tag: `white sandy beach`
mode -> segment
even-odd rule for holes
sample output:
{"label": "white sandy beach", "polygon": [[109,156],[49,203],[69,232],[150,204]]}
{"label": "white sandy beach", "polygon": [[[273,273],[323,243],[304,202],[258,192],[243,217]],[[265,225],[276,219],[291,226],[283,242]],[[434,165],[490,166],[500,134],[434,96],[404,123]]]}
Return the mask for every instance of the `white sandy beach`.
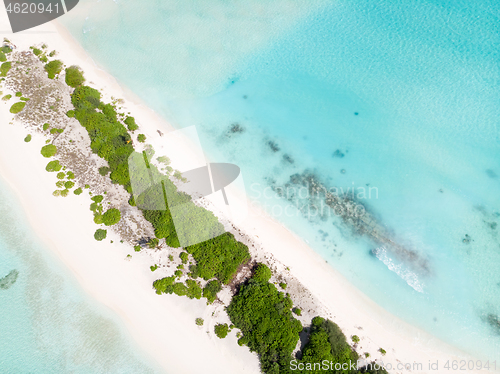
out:
{"label": "white sandy beach", "polygon": [[[147,255],[135,255],[132,248],[121,243],[111,234],[107,239],[115,239],[114,245],[107,240],[97,243],[92,236],[97,226],[92,222],[92,213],[88,208],[91,199],[85,194],[63,198],[51,196],[56,178],[45,170],[46,160],[39,154],[45,139],[35,135],[30,143],[25,143],[26,129],[18,124],[10,125],[13,115],[9,113],[10,103],[0,102],[0,174],[16,193],[35,231],[72,272],[86,292],[120,316],[139,345],[169,373],[259,373],[258,358],[246,348],[238,346],[234,331],[224,340],[214,336],[211,318],[212,309],[207,308],[204,301],[169,295],[157,296],[150,286],[161,274],[151,272],[148,267],[154,263]],[[240,228],[259,245],[262,258],[272,256],[277,262],[290,269],[289,273],[308,289],[320,304],[319,310],[303,313],[302,323],[315,314],[330,318],[342,328],[346,336],[357,335],[361,338],[357,352],[370,352],[370,358],[392,364],[394,373],[450,373],[463,371],[429,370],[429,362],[439,362],[440,370],[448,360],[469,360],[467,355],[388,313],[352,286],[299,238],[265,214],[257,206],[250,206],[248,218]],[[64,29],[55,21],[21,33],[1,35],[8,38],[21,50],[28,50],[31,45],[45,43],[60,53],[56,56],[67,65],[78,65],[83,69],[88,84],[102,91],[107,99],[112,96],[125,99],[127,111],[131,112],[148,138],[153,138],[159,130],[170,126],[126,90],[122,89],[115,79],[96,66],[92,60]],[[397,363],[422,363],[422,370],[396,368]],[[5,13],[0,20],[0,30],[10,29]],[[206,322],[201,329],[193,321],[202,316]],[[190,152],[189,147],[179,147],[176,152]],[[133,254],[132,261],[125,261],[126,254]],[[383,347],[387,353],[384,357],[377,351]]]}

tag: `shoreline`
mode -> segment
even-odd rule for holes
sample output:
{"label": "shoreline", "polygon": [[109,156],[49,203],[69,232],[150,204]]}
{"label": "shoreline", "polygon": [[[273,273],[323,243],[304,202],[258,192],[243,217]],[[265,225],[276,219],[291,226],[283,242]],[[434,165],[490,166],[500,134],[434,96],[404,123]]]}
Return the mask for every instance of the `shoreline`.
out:
{"label": "shoreline", "polygon": [[[94,226],[91,213],[80,198],[72,196],[65,199],[51,197],[50,176],[44,169],[46,161],[38,154],[43,142],[35,137],[30,144],[24,144],[25,128],[4,124],[10,128],[1,136],[0,173],[17,195],[36,233],[64,262],[89,294],[119,314],[141,346],[161,364],[176,373],[186,372],[189,356],[180,353],[193,349],[193,340],[184,345],[161,334],[166,333],[185,334],[189,331],[199,347],[195,353],[200,356],[198,367],[189,369],[207,371],[207,366],[222,373],[221,367],[206,364],[215,360],[228,366],[228,372],[255,372],[256,356],[250,353],[246,347],[239,347],[233,339],[217,340],[201,338],[206,335],[195,326],[193,314],[189,309],[206,309],[203,302],[175,297],[158,297],[150,287],[152,281],[158,278],[157,274],[147,272],[146,259],[140,258],[141,266],[122,261],[126,253],[118,244],[96,243],[92,236]],[[372,353],[371,359],[382,358],[377,349],[383,347],[387,352],[383,362],[422,363],[426,368],[428,361],[460,360],[467,355],[391,315],[351,285],[298,237],[266,214],[259,207],[249,205],[249,218],[242,230],[279,262],[290,268],[292,275],[320,301],[324,309],[313,314],[330,318],[342,328],[347,337],[357,333],[361,338],[360,349]],[[7,35],[22,51],[31,45],[45,42],[59,53],[57,57],[69,66],[75,64],[82,68],[88,81],[102,91],[106,98],[110,96],[125,98],[127,110],[131,112],[147,136],[156,132],[155,125],[160,122],[162,128],[170,125],[119,85],[117,81],[97,66],[62,26],[53,21],[36,29],[55,29],[59,32],[53,35],[45,34]],[[137,298],[132,299],[126,292],[113,296],[119,282],[110,275],[108,269],[117,265],[124,281],[128,281]],[[154,322],[165,320],[168,313],[184,322],[176,325],[165,322],[163,331],[158,331]],[[8,156],[20,149],[27,150],[17,166],[7,164]],[[170,342],[172,353],[165,357],[166,348],[154,345],[153,340]],[[8,105],[4,102],[1,110],[3,121],[7,124],[12,116],[8,111]],[[47,209],[62,213],[50,220],[44,220],[42,214]],[[156,309],[152,317],[144,306],[138,311],[139,300]],[[66,243],[80,233],[81,240],[72,248],[68,248]],[[73,222],[64,219],[64,212],[75,213]],[[239,359],[243,359],[250,369],[242,371]],[[131,282],[140,279],[150,283],[146,290],[140,282]],[[37,179],[37,186],[31,186],[33,178]],[[324,283],[332,285],[325,289]],[[15,172],[21,169],[27,173]],[[146,315],[149,321],[143,321]]]}

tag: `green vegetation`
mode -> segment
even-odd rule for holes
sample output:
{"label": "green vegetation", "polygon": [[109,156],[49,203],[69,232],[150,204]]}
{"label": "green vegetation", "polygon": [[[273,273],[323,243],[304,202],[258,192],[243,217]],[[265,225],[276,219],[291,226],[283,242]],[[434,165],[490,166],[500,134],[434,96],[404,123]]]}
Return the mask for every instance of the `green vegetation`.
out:
{"label": "green vegetation", "polygon": [[188,288],[183,283],[177,282],[179,283],[175,283],[172,287],[173,289],[173,293],[174,293],[179,296],[184,296],[187,294]]}
{"label": "green vegetation", "polygon": [[239,291],[233,298],[227,309],[228,314],[233,324],[240,329],[243,335],[237,342],[241,345],[247,345],[251,350],[259,355],[262,371],[266,373],[275,373],[286,372],[286,368],[289,368],[292,353],[297,343],[302,327],[301,323],[293,317],[291,310],[292,306],[292,300],[272,284],[268,282],[271,272],[265,265],[259,264],[250,280],[245,284],[241,285]]}
{"label": "green vegetation", "polygon": [[127,126],[128,130],[133,132],[139,128],[135,121],[135,120],[133,117],[127,116],[124,122]]}
{"label": "green vegetation", "polygon": [[50,79],[54,79],[56,75],[60,73],[62,69],[63,65],[63,63],[59,60],[53,60],[46,64],[44,68],[47,72]]}
{"label": "green vegetation", "polygon": [[153,238],[151,239],[150,239],[148,243],[148,247],[152,249],[156,248],[159,244],[159,239],[157,238]]}
{"label": "green vegetation", "polygon": [[4,52],[0,51],[0,62],[5,62],[7,60],[6,56]]}
{"label": "green vegetation", "polygon": [[50,130],[50,134],[62,133],[64,130],[65,129],[60,129],[54,128]]}
{"label": "green vegetation", "polygon": [[360,342],[360,338],[356,335],[353,335],[351,338],[354,343],[356,344]]}
{"label": "green vegetation", "polygon": [[64,185],[66,189],[70,189],[74,187],[75,183],[71,181],[66,181],[64,184]]}
{"label": "green vegetation", "polygon": [[74,118],[75,114],[75,111],[74,110],[70,110],[65,114],[70,118]]}
{"label": "green vegetation", "polygon": [[138,142],[143,143],[146,141],[146,136],[143,134],[139,134],[137,137]]}
{"label": "green vegetation", "polygon": [[187,280],[186,281],[187,289],[186,296],[191,299],[195,299],[193,298],[200,299],[202,296],[202,289],[198,282],[189,279]]}
{"label": "green vegetation", "polygon": [[67,174],[67,179],[73,179],[75,178],[75,174],[71,171],[68,171]]}
{"label": "green vegetation", "polygon": [[82,188],[78,188],[74,190],[74,194],[76,195],[80,195],[83,191]]}
{"label": "green vegetation", "polygon": [[38,56],[41,54],[42,54],[42,50],[39,49],[34,47],[30,47],[35,55]]}
{"label": "green vegetation", "polygon": [[107,230],[101,229],[97,229],[94,235],[95,240],[100,241],[104,240],[107,236]]}
{"label": "green vegetation", "polygon": [[2,99],[3,101],[7,101],[11,99],[10,98],[13,96],[10,94],[3,96]]}
{"label": "green vegetation", "polygon": [[68,196],[69,192],[69,190],[67,189],[63,189],[65,190],[62,190],[60,194],[62,194],[60,195],[64,197]]}
{"label": "green vegetation", "polygon": [[201,318],[196,318],[195,322],[197,326],[202,326],[204,324],[204,320]]}
{"label": "green vegetation", "polygon": [[16,92],[15,95],[17,97],[21,97],[22,96],[22,92]]}
{"label": "green vegetation", "polygon": [[222,339],[226,337],[229,331],[229,326],[226,324],[217,324],[216,326],[215,324],[214,331],[215,333],[218,338]]}
{"label": "green vegetation", "polygon": [[383,348],[379,348],[378,352],[379,351],[382,355],[385,355],[387,353]]}
{"label": "green vegetation", "polygon": [[3,62],[0,66],[0,77],[6,77],[8,72],[11,68],[11,62]]}
{"label": "green vegetation", "polygon": [[57,178],[62,180],[63,179],[64,179],[66,175],[65,172],[60,172],[57,174]]}
{"label": "green vegetation", "polygon": [[51,124],[45,123],[43,126],[43,131],[45,131],[49,129],[50,125]]}
{"label": "green vegetation", "polygon": [[102,219],[103,223],[107,226],[111,226],[119,222],[121,218],[121,214],[119,210],[115,208],[113,208],[108,210],[103,214]]}
{"label": "green vegetation", "polygon": [[136,245],[135,244],[134,249],[136,252],[140,252],[141,250],[141,246],[140,245]]}
{"label": "green vegetation", "polygon": [[22,111],[24,108],[26,104],[26,103],[21,101],[16,103],[11,106],[10,111],[11,113],[16,114]]}
{"label": "green vegetation", "polygon": [[85,77],[84,79],[83,72],[76,66],[72,66],[70,67],[65,69],[66,74],[65,79],[67,85],[71,87],[75,88],[81,85],[85,82]]}
{"label": "green vegetation", "polygon": [[189,259],[188,253],[185,252],[181,252],[179,256],[183,264],[186,264],[188,261],[188,257]]}
{"label": "green vegetation", "polygon": [[187,247],[184,249],[193,256],[196,262],[196,266],[191,270],[195,278],[199,276],[206,280],[209,280],[215,277],[223,283],[228,284],[236,273],[240,265],[250,260],[250,255],[248,251],[248,247],[236,240],[232,234],[227,232],[210,240]]}
{"label": "green vegetation", "polygon": [[[12,50],[9,46],[5,45],[0,48],[0,49],[3,53],[7,54],[11,52],[12,52]],[[10,43],[11,42],[7,41],[4,37],[4,42]]]}
{"label": "green vegetation", "polygon": [[283,282],[280,282],[279,285],[284,291],[287,287],[287,284]]}
{"label": "green vegetation", "polygon": [[28,134],[24,139],[25,142],[30,142],[32,138],[31,134]]}
{"label": "green vegetation", "polygon": [[26,102],[30,100],[29,98],[21,97],[20,99],[21,101],[25,101]]}
{"label": "green vegetation", "polygon": [[293,313],[297,315],[297,316],[301,316],[301,309],[296,307],[292,309]]}
{"label": "green vegetation", "polygon": [[57,172],[61,170],[62,168],[58,160],[54,160],[49,162],[46,167],[46,171],[51,172]]}
{"label": "green vegetation", "polygon": [[182,277],[183,273],[181,270],[176,270],[174,273],[175,277],[179,278]]}
{"label": "green vegetation", "polygon": [[56,182],[56,186],[59,188],[63,188],[64,186],[64,181],[60,180]]}
{"label": "green vegetation", "polygon": [[175,282],[175,277],[171,276],[154,281],[153,286],[156,291],[157,294],[160,295],[163,293],[167,293],[169,294],[173,293],[173,285]]}
{"label": "green vegetation", "polygon": [[105,176],[110,172],[110,168],[105,166],[98,168],[98,170],[100,175]]}
{"label": "green vegetation", "polygon": [[207,298],[207,299],[210,304],[214,302],[217,296],[217,294],[222,288],[221,283],[217,280],[212,280],[207,283],[203,289],[203,297]]}
{"label": "green vegetation", "polygon": [[[345,336],[337,325],[330,320],[326,320],[320,317],[315,317],[312,321],[310,332],[309,340],[302,352],[302,362],[311,364],[325,360],[332,361],[341,365],[345,363],[349,364],[357,362],[358,358],[358,354],[353,350],[347,342]],[[354,373],[350,370],[346,370],[341,373]]]}
{"label": "green vegetation", "polygon": [[158,265],[153,265],[155,266],[150,266],[150,270],[153,272],[157,270],[158,269]]}
{"label": "green vegetation", "polygon": [[56,52],[54,49],[53,52],[52,50],[49,54],[49,57],[51,57],[55,56]]}
{"label": "green vegetation", "polygon": [[41,153],[42,155],[47,158],[53,157],[57,152],[57,148],[55,145],[51,144],[47,145],[46,144],[43,148],[42,146]]}

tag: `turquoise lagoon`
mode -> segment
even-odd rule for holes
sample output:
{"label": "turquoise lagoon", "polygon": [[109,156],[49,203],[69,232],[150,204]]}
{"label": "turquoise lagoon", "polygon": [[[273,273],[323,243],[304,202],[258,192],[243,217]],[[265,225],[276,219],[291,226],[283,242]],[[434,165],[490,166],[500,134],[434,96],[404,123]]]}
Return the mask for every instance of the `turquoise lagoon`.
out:
{"label": "turquoise lagoon", "polygon": [[[249,196],[264,205],[267,211],[300,236],[357,287],[389,311],[451,344],[487,361],[500,358],[500,284],[500,54],[500,4],[494,1],[398,1],[394,0],[320,1],[153,1],[146,3],[129,0],[84,0],[71,12],[60,19],[96,62],[178,128],[196,124],[206,153],[214,160],[232,162],[240,165]],[[402,258],[364,236],[357,235],[336,216],[325,219],[301,212],[301,202],[291,202],[270,193],[264,198],[263,189],[282,184],[307,171],[325,186],[373,193],[357,197],[393,240],[427,262],[425,271],[414,266],[410,258]],[[230,131],[236,123],[244,131]]]}
{"label": "turquoise lagoon", "polygon": [[91,374],[111,373],[115,374],[162,373],[154,361],[138,348],[118,317],[84,293],[74,277],[65,267],[32,233],[25,216],[12,192],[0,180],[0,279],[14,270],[18,272],[17,280],[8,288],[0,288],[0,373],[9,373],[58,374],[62,373]]}

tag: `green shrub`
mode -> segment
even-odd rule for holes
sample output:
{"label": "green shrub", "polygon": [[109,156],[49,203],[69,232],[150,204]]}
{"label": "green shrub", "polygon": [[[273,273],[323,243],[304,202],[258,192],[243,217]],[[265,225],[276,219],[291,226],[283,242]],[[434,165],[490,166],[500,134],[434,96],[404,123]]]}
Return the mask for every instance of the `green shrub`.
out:
{"label": "green shrub", "polygon": [[4,52],[0,51],[0,62],[5,62],[7,60],[6,56]]}
{"label": "green shrub", "polygon": [[43,126],[43,131],[45,131],[49,129],[50,125],[51,124],[45,123]]}
{"label": "green shrub", "polygon": [[29,98],[21,97],[20,99],[21,101],[25,101],[26,102],[30,100]]}
{"label": "green shrub", "polygon": [[100,241],[104,240],[107,236],[107,230],[101,229],[97,229],[94,235],[95,240]]}
{"label": "green shrub", "polygon": [[137,137],[138,142],[144,143],[146,139],[146,136],[143,134],[139,134]]}
{"label": "green shrub", "polygon": [[64,186],[64,181],[60,180],[56,182],[56,186],[59,188],[63,188]]}
{"label": "green shrub", "polygon": [[37,56],[39,56],[42,52],[43,51],[37,48],[33,47],[32,46],[33,53]]}
{"label": "green shrub", "polygon": [[70,110],[66,113],[67,117],[72,118],[76,117],[75,116],[75,112],[74,110]]}
{"label": "green shrub", "polygon": [[61,190],[57,190],[53,191],[52,195],[56,197],[60,196],[61,192]]}
{"label": "green shrub", "polygon": [[101,195],[96,195],[91,198],[91,200],[98,204],[102,202],[103,200],[103,196]]}
{"label": "green shrub", "polygon": [[185,252],[181,252],[179,256],[183,264],[186,264],[188,261],[188,257],[189,259],[188,253]]}
{"label": "green shrub", "polygon": [[360,342],[360,338],[356,335],[353,335],[351,338],[354,343],[356,344]]}
{"label": "green shrub", "polygon": [[67,179],[73,179],[75,178],[75,174],[71,171],[68,171],[67,174]]}
{"label": "green shrub", "polygon": [[26,104],[26,103],[21,101],[21,102],[14,103],[11,107],[10,110],[11,113],[16,114],[22,111],[24,108]]}
{"label": "green shrub", "polygon": [[197,326],[202,326],[204,324],[204,320],[201,318],[196,318],[195,322]]}
{"label": "green shrub", "polygon": [[264,264],[260,263],[261,264],[258,264],[254,271],[254,273],[253,278],[259,281],[263,282],[267,282],[271,279],[272,274],[271,270]]}
{"label": "green shrub", "polygon": [[182,277],[183,273],[181,270],[176,270],[174,273],[175,277],[179,278]]}
{"label": "green shrub", "polygon": [[296,307],[292,309],[293,313],[294,313],[299,316],[301,316],[301,309]]}
{"label": "green shrub", "polygon": [[156,291],[157,294],[168,293],[170,294],[173,293],[173,286],[175,282],[175,277],[171,276],[172,277],[168,277],[157,280],[153,282],[153,287]]}
{"label": "green shrub", "polygon": [[40,58],[40,61],[45,62],[43,63],[47,63],[48,61],[48,57],[47,59],[46,55],[42,55]]}
{"label": "green shrub", "polygon": [[153,238],[148,241],[148,247],[152,249],[156,248],[159,244],[159,239],[155,238]]}
{"label": "green shrub", "polygon": [[32,138],[31,134],[28,134],[24,139],[25,142],[30,142]]}
{"label": "green shrub", "polygon": [[7,101],[13,96],[10,94],[4,96],[3,95],[2,100]]}
{"label": "green shrub", "polygon": [[0,66],[0,77],[6,77],[8,72],[11,68],[11,62],[3,62]]}
{"label": "green shrub", "polygon": [[74,194],[76,195],[80,195],[83,191],[82,188],[78,188],[74,190]]}
{"label": "green shrub", "polygon": [[67,85],[71,87],[75,88],[81,85],[85,82],[85,77],[84,79],[83,72],[76,66],[72,66],[70,67],[65,69],[66,74],[65,79]]}
{"label": "green shrub", "polygon": [[56,52],[54,49],[53,52],[52,50],[49,54],[49,57],[51,57],[55,56]]}
{"label": "green shrub", "polygon": [[67,189],[65,189],[61,191],[61,196],[65,197],[68,196],[69,192],[69,190]]}
{"label": "green shrub", "polygon": [[154,266],[150,266],[150,270],[153,272],[157,270],[158,269],[158,265],[155,264]]}
{"label": "green shrub", "polygon": [[212,280],[207,283],[203,289],[203,297],[207,298],[207,299],[210,304],[214,302],[217,296],[217,294],[222,288],[221,283],[217,280]]}
{"label": "green shrub", "polygon": [[378,352],[379,351],[382,355],[385,355],[387,353],[383,348],[379,348]]}
{"label": "green shrub", "polygon": [[286,289],[287,288],[287,284],[283,282],[280,282],[279,284],[282,289]]}
{"label": "green shrub", "polygon": [[55,145],[51,144],[42,147],[41,152],[42,155],[47,158],[53,157],[57,152],[57,148]]}
{"label": "green shrub", "polygon": [[66,181],[64,185],[66,189],[70,189],[74,187],[75,183],[71,181]]}
{"label": "green shrub", "polygon": [[100,175],[105,176],[110,172],[110,168],[105,166],[98,168],[98,170]]}
{"label": "green shrub", "polygon": [[[292,306],[292,300],[272,284],[265,280],[267,277],[255,271],[253,277],[246,283],[242,285],[227,308],[227,312],[233,324],[240,329],[243,335],[239,340],[240,345],[248,345],[249,349],[258,354],[261,364],[261,368],[264,373],[271,373],[286,372],[289,367],[293,352],[297,344],[302,327],[301,323],[293,317],[291,310]],[[264,269],[257,265],[257,269]]]}
{"label": "green shrub", "polygon": [[15,95],[17,97],[21,97],[22,96],[22,92],[16,92]]}
{"label": "green shrub", "polygon": [[173,257],[174,256],[170,255],[168,257],[170,261],[173,261]]}
{"label": "green shrub", "polygon": [[136,245],[135,244],[134,249],[136,252],[140,252],[141,250],[141,246],[140,245]]}
{"label": "green shrub", "polygon": [[[12,50],[9,46],[5,45],[0,48],[0,49],[3,53],[7,54],[12,52]],[[9,43],[8,40],[7,43]],[[4,40],[5,42],[5,37]]]}
{"label": "green shrub", "polygon": [[136,120],[132,117],[128,116],[124,121],[124,122],[127,126],[128,130],[133,132],[139,128],[135,121]]}
{"label": "green shrub", "polygon": [[229,328],[227,324],[217,324],[216,326],[215,324],[214,331],[215,333],[218,338],[222,339],[226,337],[229,331]]}
{"label": "green shrub", "polygon": [[173,285],[173,293],[174,293],[179,296],[184,296],[187,294],[188,290],[188,288],[182,283],[178,282]]}
{"label": "green shrub", "polygon": [[119,210],[115,208],[113,208],[106,211],[103,216],[103,223],[107,226],[111,226],[119,222],[121,218],[121,214]]}
{"label": "green shrub", "polygon": [[62,168],[58,160],[54,160],[49,162],[46,167],[46,171],[51,172],[57,172],[61,170]]}
{"label": "green shrub", "polygon": [[59,60],[55,60],[51,61],[45,65],[45,70],[47,71],[49,79],[54,79],[56,75],[60,73],[62,69],[63,63]]}
{"label": "green shrub", "polygon": [[187,291],[186,296],[191,299],[200,299],[202,296],[202,289],[198,282],[188,279],[187,281],[186,279]]}

